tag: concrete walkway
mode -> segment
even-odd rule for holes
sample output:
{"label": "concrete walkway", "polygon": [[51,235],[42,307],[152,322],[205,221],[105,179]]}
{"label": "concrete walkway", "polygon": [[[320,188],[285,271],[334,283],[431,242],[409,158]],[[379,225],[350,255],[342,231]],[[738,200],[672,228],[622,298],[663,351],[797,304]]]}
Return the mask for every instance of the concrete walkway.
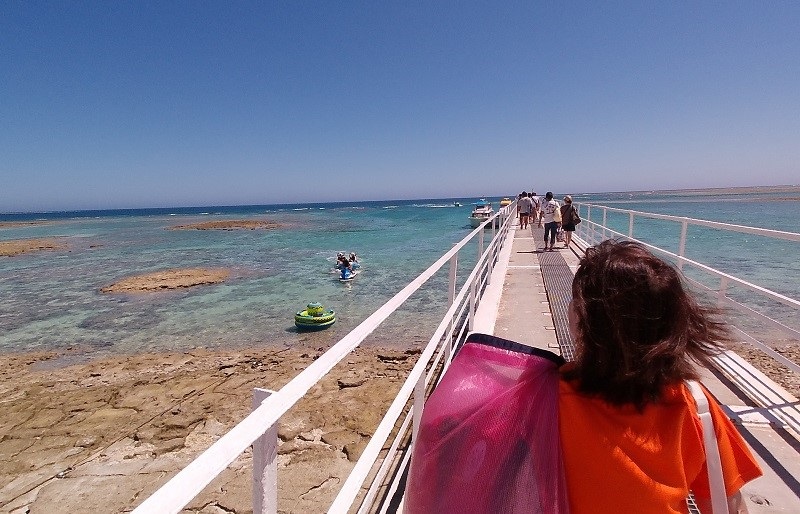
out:
{"label": "concrete walkway", "polygon": [[[490,334],[528,345],[560,353],[552,314],[543,279],[540,257],[545,255],[537,249],[543,246],[543,230],[537,227],[521,230],[515,224],[507,236],[512,244],[506,246],[492,275],[490,283],[476,312],[474,331]],[[771,513],[800,513],[800,435],[775,420],[766,409],[756,407],[718,371],[703,370],[703,382],[729,414],[753,450],[764,472],[764,476],[748,484],[743,490],[751,514]],[[557,250],[574,274],[583,246],[581,241],[573,241],[574,248],[564,249],[562,243],[557,243]]]}

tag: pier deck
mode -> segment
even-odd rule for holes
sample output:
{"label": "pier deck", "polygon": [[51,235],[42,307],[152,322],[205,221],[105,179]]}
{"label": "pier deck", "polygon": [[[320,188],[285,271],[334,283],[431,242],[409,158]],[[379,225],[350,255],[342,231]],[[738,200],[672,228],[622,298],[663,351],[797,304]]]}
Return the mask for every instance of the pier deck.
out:
{"label": "pier deck", "polygon": [[[532,346],[560,353],[569,360],[572,344],[566,329],[566,305],[570,296],[568,284],[577,266],[584,247],[582,241],[573,239],[573,247],[565,250],[563,243],[556,243],[557,251],[543,253],[543,229],[536,227],[521,230],[516,223],[507,236],[512,240],[510,245],[506,245],[493,272],[490,284],[476,313],[474,331],[491,334]],[[800,513],[800,434],[776,418],[773,411],[786,405],[757,406],[719,370],[703,370],[703,383],[722,405],[754,452],[764,472],[764,476],[746,485],[743,490],[751,514],[772,513]],[[755,370],[748,370],[761,380],[766,378]],[[793,399],[788,392],[785,397]]]}

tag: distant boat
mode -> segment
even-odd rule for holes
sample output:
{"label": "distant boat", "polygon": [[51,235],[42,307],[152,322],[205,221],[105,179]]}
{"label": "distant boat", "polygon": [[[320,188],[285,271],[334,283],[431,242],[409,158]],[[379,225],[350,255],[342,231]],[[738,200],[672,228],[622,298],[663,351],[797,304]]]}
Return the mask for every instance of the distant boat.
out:
{"label": "distant boat", "polygon": [[500,202],[500,207],[505,207],[509,205],[511,205],[512,201],[510,198],[506,197],[504,197]]}
{"label": "distant boat", "polygon": [[482,199],[474,204],[474,208],[469,218],[472,227],[476,228],[494,215],[492,204],[484,199]]}
{"label": "distant boat", "polygon": [[453,206],[458,207],[462,206],[462,203],[458,202],[459,201],[454,201],[453,204]]}

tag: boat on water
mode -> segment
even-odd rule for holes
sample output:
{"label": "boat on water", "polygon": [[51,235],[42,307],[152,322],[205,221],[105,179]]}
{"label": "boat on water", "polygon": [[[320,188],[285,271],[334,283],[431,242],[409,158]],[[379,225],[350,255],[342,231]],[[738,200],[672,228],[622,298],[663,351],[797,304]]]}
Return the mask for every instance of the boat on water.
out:
{"label": "boat on water", "polygon": [[486,201],[484,198],[474,204],[472,212],[469,218],[471,227],[476,228],[494,215],[494,211],[491,202]]}
{"label": "boat on water", "polygon": [[509,205],[511,205],[512,201],[509,197],[505,197],[501,199],[500,203],[500,207],[505,207]]}
{"label": "boat on water", "polygon": [[462,206],[462,203],[457,201],[454,201],[453,204],[453,206],[458,207]]}
{"label": "boat on water", "polygon": [[296,327],[301,330],[321,330],[327,328],[335,323],[336,319],[336,315],[334,311],[329,309],[326,310],[322,304],[318,302],[312,302],[307,305],[306,309],[297,312],[294,317]]}

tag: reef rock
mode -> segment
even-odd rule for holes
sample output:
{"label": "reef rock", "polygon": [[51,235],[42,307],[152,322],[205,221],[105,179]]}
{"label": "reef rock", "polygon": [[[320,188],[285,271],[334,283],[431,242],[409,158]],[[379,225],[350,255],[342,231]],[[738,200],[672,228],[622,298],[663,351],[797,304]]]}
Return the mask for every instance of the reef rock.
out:
{"label": "reef rock", "polygon": [[224,281],[230,276],[230,271],[226,269],[190,268],[168,270],[129,277],[101,288],[101,292],[108,293],[124,292],[129,293],[163,291],[219,283]]}
{"label": "reef rock", "polygon": [[246,229],[250,230],[263,229],[272,229],[280,227],[279,223],[263,220],[222,220],[218,221],[205,222],[183,225],[178,225],[169,227],[174,230],[241,230]]}

